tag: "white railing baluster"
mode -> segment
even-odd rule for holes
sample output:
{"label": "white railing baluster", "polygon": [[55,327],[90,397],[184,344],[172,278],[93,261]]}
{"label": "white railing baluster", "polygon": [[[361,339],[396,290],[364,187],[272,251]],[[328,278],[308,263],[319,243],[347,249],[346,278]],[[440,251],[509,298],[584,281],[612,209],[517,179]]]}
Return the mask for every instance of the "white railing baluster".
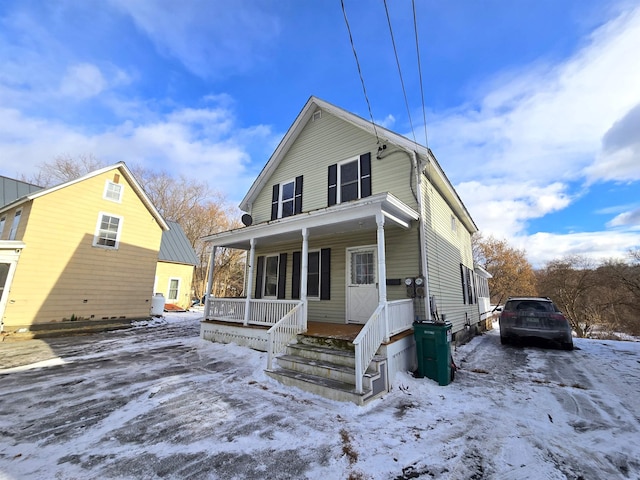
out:
{"label": "white railing baluster", "polygon": [[[298,304],[285,315],[268,330],[268,349],[267,370],[271,370],[273,365],[273,360],[275,356],[284,351],[287,345],[300,333],[306,330],[306,323],[304,320],[304,311],[302,302],[295,302]],[[285,308],[281,306],[280,309]]]}

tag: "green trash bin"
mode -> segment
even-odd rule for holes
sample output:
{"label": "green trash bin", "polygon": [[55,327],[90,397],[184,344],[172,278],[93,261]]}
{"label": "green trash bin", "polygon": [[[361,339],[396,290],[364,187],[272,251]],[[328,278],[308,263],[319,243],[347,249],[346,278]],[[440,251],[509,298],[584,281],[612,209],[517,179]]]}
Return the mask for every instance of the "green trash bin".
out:
{"label": "green trash bin", "polygon": [[448,322],[443,323],[423,322],[414,322],[413,325],[416,345],[418,365],[417,377],[420,378],[426,377],[438,381],[439,385],[444,386],[449,384],[452,380],[451,359],[451,352],[450,348],[452,335],[452,324]]}

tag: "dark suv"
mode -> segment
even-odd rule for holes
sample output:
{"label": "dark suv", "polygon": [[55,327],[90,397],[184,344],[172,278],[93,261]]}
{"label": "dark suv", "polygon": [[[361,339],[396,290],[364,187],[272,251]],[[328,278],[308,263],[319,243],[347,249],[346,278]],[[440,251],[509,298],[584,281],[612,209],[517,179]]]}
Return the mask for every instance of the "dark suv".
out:
{"label": "dark suv", "polygon": [[506,344],[515,339],[538,338],[558,342],[564,350],[573,350],[572,330],[568,321],[549,298],[535,297],[509,297],[505,304],[499,320],[501,343]]}

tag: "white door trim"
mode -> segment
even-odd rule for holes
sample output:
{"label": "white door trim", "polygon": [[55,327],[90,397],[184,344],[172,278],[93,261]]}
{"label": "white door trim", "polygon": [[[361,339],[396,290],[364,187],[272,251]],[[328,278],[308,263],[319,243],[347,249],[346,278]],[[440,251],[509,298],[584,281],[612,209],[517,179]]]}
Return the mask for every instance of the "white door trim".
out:
{"label": "white door trim", "polygon": [[[345,319],[346,323],[365,323],[378,306],[379,300],[378,284],[379,280],[378,275],[377,258],[378,254],[377,249],[377,245],[373,244],[346,248],[345,279]],[[352,279],[351,275],[352,267],[352,254],[359,252],[371,252],[373,255],[374,282],[370,284],[364,284],[358,285],[352,284]]]}

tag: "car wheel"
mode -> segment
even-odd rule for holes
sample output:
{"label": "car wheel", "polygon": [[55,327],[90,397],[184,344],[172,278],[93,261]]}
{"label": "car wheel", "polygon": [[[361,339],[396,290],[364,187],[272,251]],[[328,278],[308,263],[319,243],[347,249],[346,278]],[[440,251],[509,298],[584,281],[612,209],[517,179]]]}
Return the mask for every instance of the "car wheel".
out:
{"label": "car wheel", "polygon": [[505,336],[500,336],[500,341],[502,345],[506,345],[509,344],[509,341],[507,337]]}
{"label": "car wheel", "polygon": [[562,343],[562,349],[565,350],[570,351],[574,349],[573,342],[568,342],[566,343]]}

